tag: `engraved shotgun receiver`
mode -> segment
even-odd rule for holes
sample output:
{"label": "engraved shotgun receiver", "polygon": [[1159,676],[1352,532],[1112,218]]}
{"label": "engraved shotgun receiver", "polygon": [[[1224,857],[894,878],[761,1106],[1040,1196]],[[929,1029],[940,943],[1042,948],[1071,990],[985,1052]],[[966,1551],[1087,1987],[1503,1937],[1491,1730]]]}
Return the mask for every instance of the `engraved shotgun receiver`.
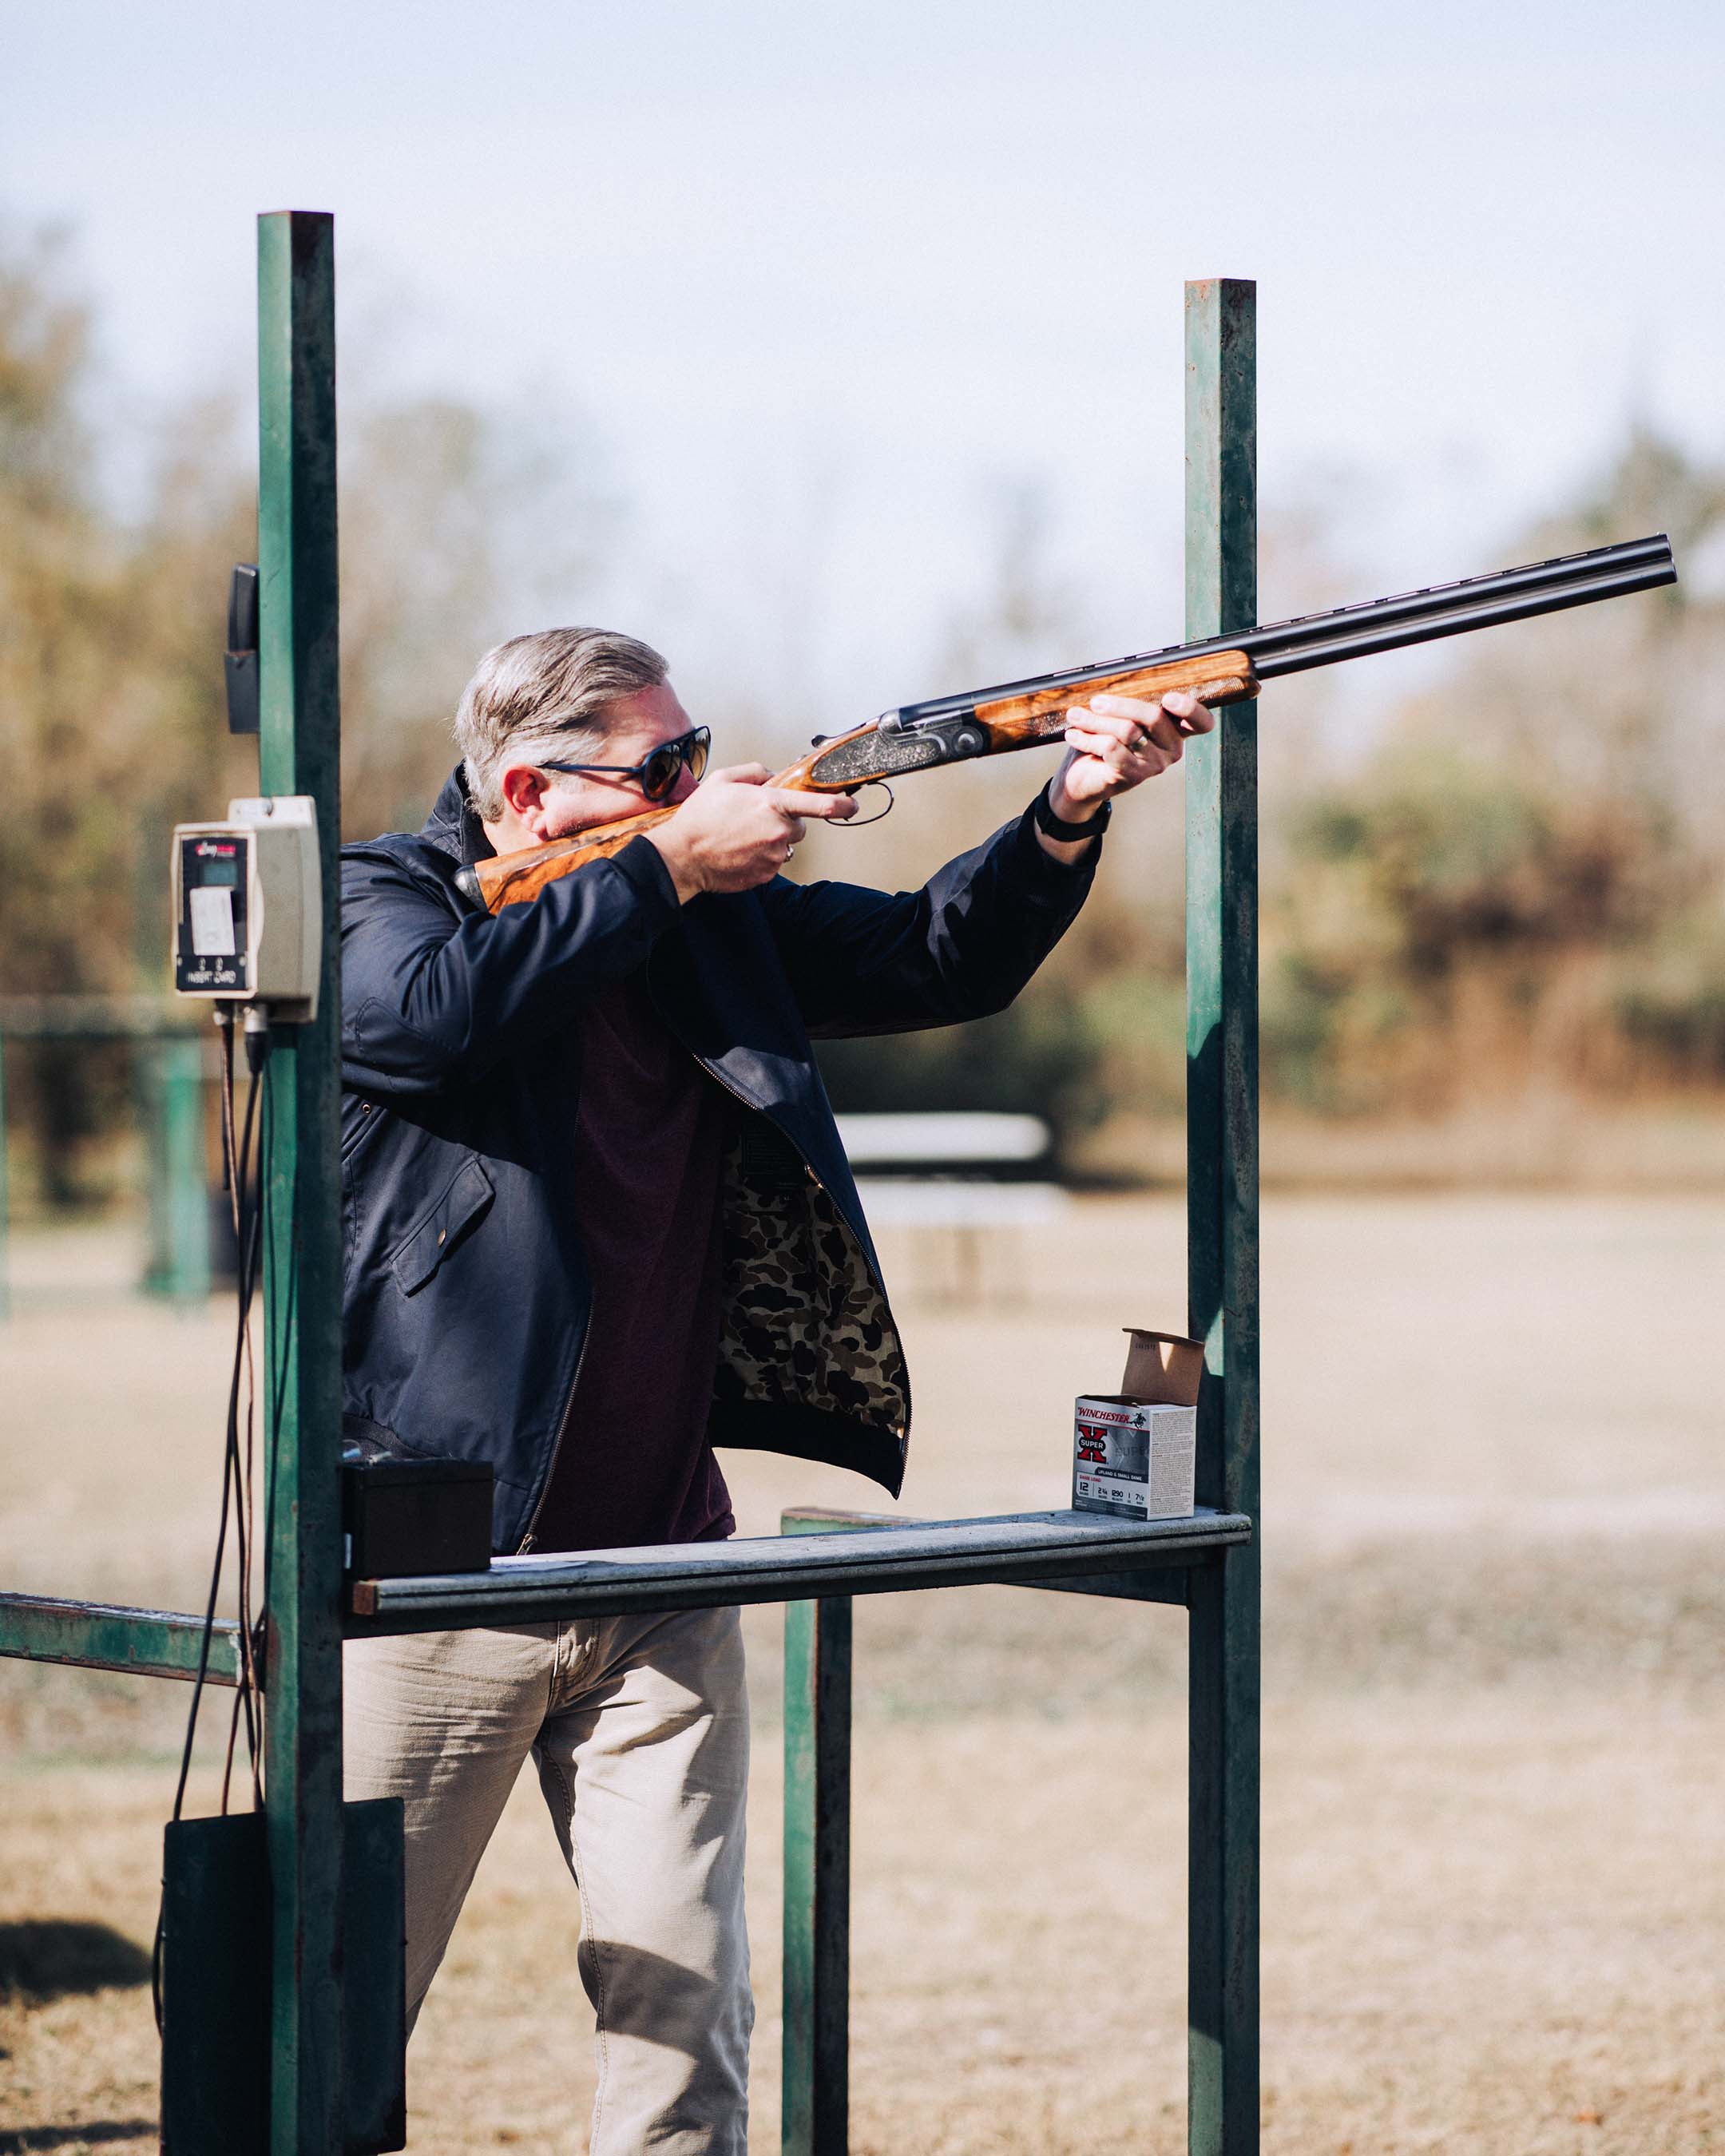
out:
{"label": "engraved shotgun receiver", "polygon": [[[1069,713],[1100,693],[1155,699],[1183,690],[1212,708],[1256,696],[1262,680],[1676,583],[1676,573],[1668,538],[1659,535],[1220,637],[906,706],[851,731],[819,740],[771,783],[812,792],[851,793],[869,783],[971,759],[1062,741]],[[456,880],[465,893],[491,912],[533,898],[549,882],[613,853],[676,812],[663,806],[462,869]]]}

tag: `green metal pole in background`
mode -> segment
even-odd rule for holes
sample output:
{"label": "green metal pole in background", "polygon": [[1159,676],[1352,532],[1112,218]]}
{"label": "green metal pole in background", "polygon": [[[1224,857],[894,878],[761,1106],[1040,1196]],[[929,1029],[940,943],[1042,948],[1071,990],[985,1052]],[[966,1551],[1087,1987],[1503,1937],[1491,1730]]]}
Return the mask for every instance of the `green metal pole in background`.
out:
{"label": "green metal pole in background", "polygon": [[[1254,1538],[1193,1570],[1189,1601],[1189,2148],[1194,2156],[1245,2156],[1259,2148],[1258,1952],[1260,1656],[1256,717],[1246,702],[1219,711],[1216,731],[1186,752],[1187,886],[1189,1331],[1206,1342],[1206,1378],[1199,1434],[1197,1502],[1253,1517]],[[1186,285],[1186,630],[1193,639],[1241,630],[1256,623],[1255,292],[1251,282],[1207,279]]]}
{"label": "green metal pole in background", "polygon": [[201,1304],[210,1294],[212,1272],[204,1131],[204,1045],[200,1038],[169,1038],[151,1045],[146,1093],[151,1126],[150,1260],[146,1285],[151,1291],[186,1304]]}
{"label": "green metal pole in background", "polygon": [[266,214],[259,223],[260,784],[264,793],[315,796],[322,863],[323,953],[318,1018],[310,1025],[277,1028],[269,1056],[264,1136],[270,1222],[264,1276],[269,1495],[266,1688],[267,1826],[273,1909],[271,2156],[337,2156],[342,2146],[340,1897],[342,1850],[339,1492],[341,1305],[336,852],[339,842],[339,739],[333,221],[325,213]]}
{"label": "green metal pole in background", "polygon": [[783,2011],[782,2149],[784,2156],[845,2156],[848,2144],[850,1835],[852,1603],[847,1596],[787,1604],[784,1706]]}
{"label": "green metal pole in background", "polygon": [[11,1307],[8,1241],[9,1224],[9,1191],[8,1171],[4,1074],[5,1038],[0,1034],[0,1322],[9,1317]]}

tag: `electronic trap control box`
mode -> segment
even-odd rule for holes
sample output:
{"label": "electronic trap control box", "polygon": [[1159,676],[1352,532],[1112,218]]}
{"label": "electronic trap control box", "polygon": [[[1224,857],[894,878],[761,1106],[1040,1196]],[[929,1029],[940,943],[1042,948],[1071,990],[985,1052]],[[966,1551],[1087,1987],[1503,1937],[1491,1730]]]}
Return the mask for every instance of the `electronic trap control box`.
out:
{"label": "electronic trap control box", "polygon": [[290,1024],[308,1022],[316,1015],[321,952],[321,887],[315,800],[308,795],[242,798],[231,801],[225,822],[180,824],[174,830],[172,858],[175,992],[190,998],[269,1005],[272,1018]]}

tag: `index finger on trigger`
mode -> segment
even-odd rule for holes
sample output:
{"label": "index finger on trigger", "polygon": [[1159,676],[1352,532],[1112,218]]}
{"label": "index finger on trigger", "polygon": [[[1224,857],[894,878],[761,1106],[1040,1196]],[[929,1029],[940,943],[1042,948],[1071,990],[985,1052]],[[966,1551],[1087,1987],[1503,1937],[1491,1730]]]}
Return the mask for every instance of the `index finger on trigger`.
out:
{"label": "index finger on trigger", "polygon": [[826,820],[845,820],[857,813],[857,803],[850,796],[841,793],[828,793],[788,788],[772,788],[768,797],[773,805],[786,816],[819,819]]}

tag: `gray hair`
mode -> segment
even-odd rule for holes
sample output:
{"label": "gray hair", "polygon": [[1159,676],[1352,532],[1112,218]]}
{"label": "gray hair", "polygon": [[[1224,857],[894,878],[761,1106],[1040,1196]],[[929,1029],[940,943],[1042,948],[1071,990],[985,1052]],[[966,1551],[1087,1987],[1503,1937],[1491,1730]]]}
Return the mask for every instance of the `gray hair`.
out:
{"label": "gray hair", "polygon": [[586,626],[547,630],[511,638],[484,654],[463,693],[454,722],[472,804],[482,820],[495,820],[504,811],[499,781],[508,760],[526,748],[552,750],[568,761],[597,760],[605,742],[604,710],[619,698],[664,684],[669,672],[666,660],[645,643],[619,633]]}

